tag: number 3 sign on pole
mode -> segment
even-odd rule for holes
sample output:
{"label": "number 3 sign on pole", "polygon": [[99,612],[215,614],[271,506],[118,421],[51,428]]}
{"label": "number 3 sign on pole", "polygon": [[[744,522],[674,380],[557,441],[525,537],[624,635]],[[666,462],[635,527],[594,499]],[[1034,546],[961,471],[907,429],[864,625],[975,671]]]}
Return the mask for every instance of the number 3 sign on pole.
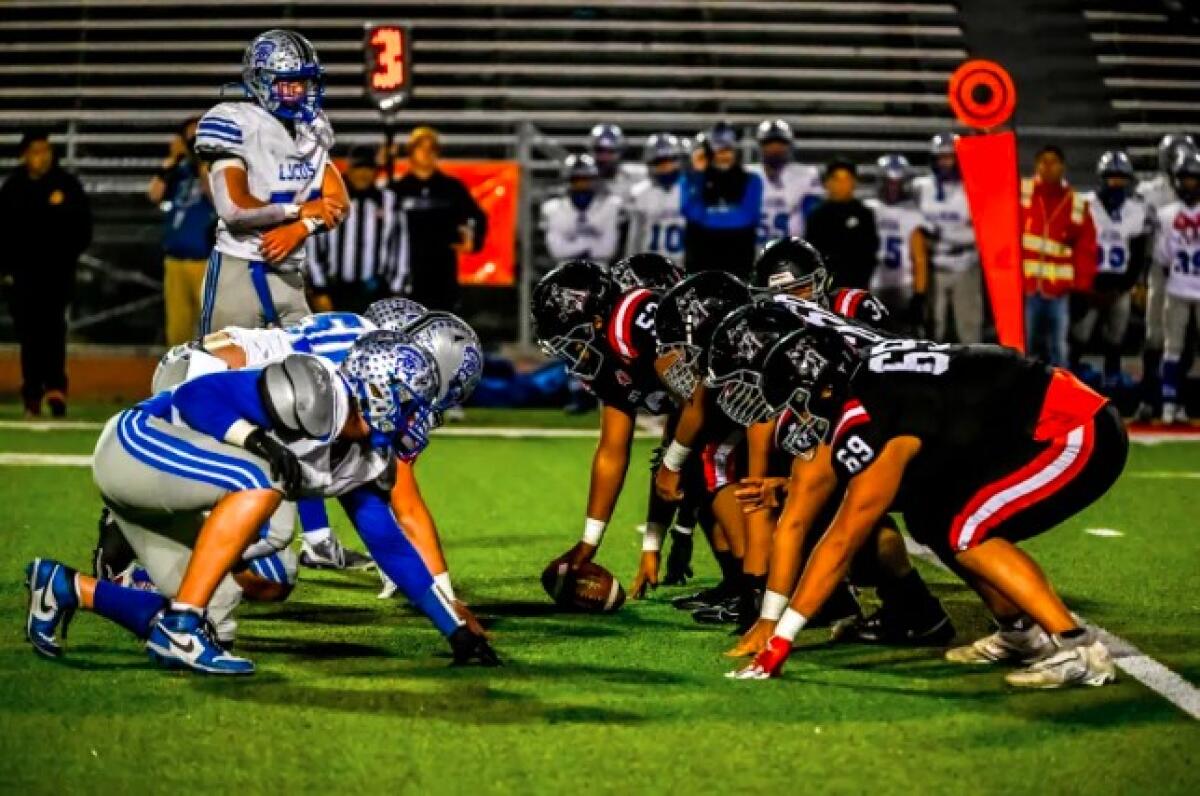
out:
{"label": "number 3 sign on pole", "polygon": [[384,116],[395,113],[407,101],[411,88],[411,33],[408,25],[392,23],[386,24],[367,23],[365,27],[364,47],[366,90],[369,97]]}

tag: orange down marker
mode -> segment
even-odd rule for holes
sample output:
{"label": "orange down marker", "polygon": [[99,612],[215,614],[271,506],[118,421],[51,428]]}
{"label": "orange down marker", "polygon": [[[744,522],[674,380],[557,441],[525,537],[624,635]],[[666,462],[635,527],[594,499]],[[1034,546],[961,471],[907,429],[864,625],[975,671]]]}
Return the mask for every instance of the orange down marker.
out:
{"label": "orange down marker", "polygon": [[1015,133],[1008,131],[994,133],[989,131],[1007,122],[1015,109],[1016,93],[1010,75],[998,64],[983,59],[963,63],[951,77],[948,92],[950,105],[960,122],[984,132],[957,138],[956,153],[972,217],[976,240],[999,341],[1003,345],[1025,352],[1023,288],[1021,270],[1019,207],[1019,182]]}

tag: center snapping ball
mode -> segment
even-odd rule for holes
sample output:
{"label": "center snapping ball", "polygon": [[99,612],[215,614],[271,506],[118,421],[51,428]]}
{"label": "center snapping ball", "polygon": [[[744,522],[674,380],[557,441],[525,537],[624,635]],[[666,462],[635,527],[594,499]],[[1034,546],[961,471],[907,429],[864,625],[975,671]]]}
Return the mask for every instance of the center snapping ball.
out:
{"label": "center snapping ball", "polygon": [[591,613],[611,613],[619,609],[625,600],[625,592],[621,585],[611,573],[597,564],[590,562],[584,563],[574,575],[574,589],[570,588],[571,580],[567,561],[556,559],[547,566],[541,577],[542,586],[554,602],[562,608]]}

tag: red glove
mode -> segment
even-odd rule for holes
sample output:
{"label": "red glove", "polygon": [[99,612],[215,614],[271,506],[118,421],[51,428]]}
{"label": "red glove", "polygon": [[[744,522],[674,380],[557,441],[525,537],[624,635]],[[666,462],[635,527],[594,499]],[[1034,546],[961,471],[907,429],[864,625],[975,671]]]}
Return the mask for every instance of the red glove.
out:
{"label": "red glove", "polygon": [[779,636],[772,636],[763,650],[757,654],[751,663],[742,669],[729,672],[725,676],[731,679],[764,680],[780,676],[784,664],[790,655],[792,642]]}

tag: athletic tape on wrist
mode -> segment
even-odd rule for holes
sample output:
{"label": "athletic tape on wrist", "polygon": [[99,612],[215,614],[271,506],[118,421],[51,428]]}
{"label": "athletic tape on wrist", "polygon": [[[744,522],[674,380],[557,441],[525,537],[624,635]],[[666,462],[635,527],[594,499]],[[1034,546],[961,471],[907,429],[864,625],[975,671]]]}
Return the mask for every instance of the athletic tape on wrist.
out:
{"label": "athletic tape on wrist", "polygon": [[642,552],[657,552],[661,550],[665,529],[661,524],[655,523],[646,523],[642,541]]}
{"label": "athletic tape on wrist", "polygon": [[598,547],[606,531],[607,521],[597,520],[589,517],[585,521],[584,532],[583,530],[582,541],[594,546]]}
{"label": "athletic tape on wrist", "polygon": [[767,589],[764,593],[760,612],[760,617],[770,621],[778,621],[786,610],[789,602],[787,596]]}
{"label": "athletic tape on wrist", "polygon": [[794,641],[795,637],[798,633],[806,624],[807,618],[793,609],[789,608],[784,611],[776,627],[774,635],[783,638],[789,642]]}
{"label": "athletic tape on wrist", "polygon": [[667,469],[673,472],[680,472],[691,452],[690,448],[672,440],[664,454],[662,462]]}
{"label": "athletic tape on wrist", "polygon": [[448,600],[452,602],[456,600],[456,598],[451,583],[450,575],[448,571],[433,575],[434,582]]}

